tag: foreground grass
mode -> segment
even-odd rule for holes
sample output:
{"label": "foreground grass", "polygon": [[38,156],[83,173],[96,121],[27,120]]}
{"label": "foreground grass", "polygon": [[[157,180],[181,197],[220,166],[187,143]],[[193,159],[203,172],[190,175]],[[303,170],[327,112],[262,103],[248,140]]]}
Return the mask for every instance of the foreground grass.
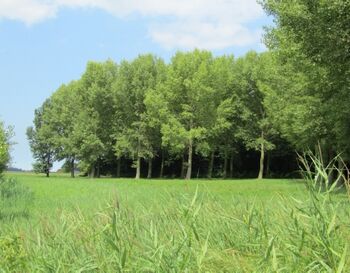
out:
{"label": "foreground grass", "polygon": [[195,180],[188,182],[180,180],[143,180],[107,179],[91,180],[83,178],[70,179],[64,176],[56,176],[49,179],[31,174],[6,174],[15,178],[34,192],[34,201],[27,206],[27,214],[14,213],[9,210],[14,217],[3,217],[0,226],[0,264],[5,272],[308,272],[348,272],[346,242],[349,237],[349,204],[345,195],[339,194],[331,198],[319,196],[318,200],[310,195],[301,181],[273,180],[209,180]]}

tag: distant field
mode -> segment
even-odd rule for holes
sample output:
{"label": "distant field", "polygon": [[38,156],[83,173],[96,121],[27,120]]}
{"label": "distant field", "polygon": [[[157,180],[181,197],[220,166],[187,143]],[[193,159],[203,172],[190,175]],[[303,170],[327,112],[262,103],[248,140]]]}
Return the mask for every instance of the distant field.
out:
{"label": "distant field", "polygon": [[251,203],[255,200],[267,206],[273,205],[280,200],[280,195],[299,197],[305,195],[305,188],[304,184],[297,180],[268,179],[260,181],[255,179],[247,180],[193,180],[189,181],[181,180],[151,180],[143,179],[139,180],[131,179],[118,179],[104,178],[98,179],[80,178],[78,177],[73,179],[66,175],[53,175],[49,178],[35,174],[9,173],[8,176],[17,178],[21,182],[33,191],[35,198],[30,210],[31,214],[30,222],[40,219],[43,215],[56,218],[59,211],[73,211],[78,208],[88,215],[92,215],[105,209],[112,200],[118,198],[121,206],[130,207],[138,207],[142,206],[147,207],[149,211],[153,211],[157,212],[161,203],[163,207],[172,206],[173,198],[192,198],[198,188],[199,193],[209,200],[222,204],[229,204],[242,201],[243,202]]}
{"label": "distant field", "polygon": [[156,179],[152,180],[144,179],[139,180],[131,179],[118,179],[106,178],[96,179],[82,178],[78,177],[73,179],[66,175],[59,175],[53,174],[51,178],[29,173],[8,173],[8,177],[15,177],[34,192],[35,196],[35,201],[33,205],[32,212],[40,214],[45,213],[55,214],[60,209],[72,210],[77,207],[90,213],[97,212],[107,206],[108,202],[117,196],[121,203],[130,206],[141,204],[149,207],[158,206],[160,200],[164,203],[168,202],[167,196],[183,196],[192,197],[198,186],[198,191],[210,199],[214,199],[220,202],[230,202],[236,199],[251,200],[258,199],[266,204],[273,203],[279,199],[279,195],[298,196],[305,194],[305,186],[297,180],[268,179],[259,181],[255,179],[247,180],[193,180],[189,181],[181,180],[160,180]]}
{"label": "distant field", "polygon": [[[0,224],[0,250],[11,258],[0,258],[0,265],[8,264],[8,272],[226,272],[306,272],[323,272],[322,262],[335,268],[340,266],[349,226],[349,205],[345,194],[337,194],[335,198],[337,205],[330,204],[322,214],[323,220],[310,206],[309,195],[303,182],[299,180],[268,179],[264,180],[142,180],[104,178],[100,179],[77,178],[73,179],[63,175],[54,175],[49,178],[34,174],[8,173],[5,177],[14,177],[34,193],[34,199],[27,207],[27,214],[9,218],[3,218]],[[12,250],[22,255],[11,255]],[[327,242],[318,242],[323,236]],[[325,229],[325,234],[317,234]],[[343,262],[344,269],[349,265]]]}

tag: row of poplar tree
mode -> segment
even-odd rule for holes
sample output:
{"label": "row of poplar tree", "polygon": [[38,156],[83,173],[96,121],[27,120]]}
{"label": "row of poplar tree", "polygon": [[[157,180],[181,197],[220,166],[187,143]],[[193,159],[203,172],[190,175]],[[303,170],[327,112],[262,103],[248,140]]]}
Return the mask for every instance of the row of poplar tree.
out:
{"label": "row of poplar tree", "polygon": [[178,176],[192,178],[194,159],[199,160],[206,177],[213,177],[213,170],[225,178],[229,167],[232,175],[235,157],[255,151],[259,156],[258,160],[253,159],[259,179],[266,173],[266,152],[277,150],[283,157],[285,150],[302,151],[320,146],[324,152],[324,161],[341,152],[346,161],[350,153],[349,30],[346,25],[349,15],[345,1],[319,1],[312,4],[308,1],[279,2],[266,0],[262,2],[267,12],[275,17],[275,26],[268,31],[265,37],[266,44],[270,50],[263,53],[250,52],[239,58],[228,56],[215,57],[208,51],[177,52],[168,63],[153,55],[142,55],[131,61],[123,61],[117,64],[110,60],[102,63],[89,62],[85,72],[80,79],[62,86],[35,111],[34,126],[29,128],[27,133],[36,162],[35,169],[48,174],[54,160],[66,160],[73,176],[76,163],[82,172],[94,177],[106,173],[105,166],[115,163],[116,169],[112,175],[120,176],[122,166],[128,166],[136,169],[136,178],[140,178],[142,165],[146,162],[148,166],[147,177],[152,177],[153,163],[157,162],[160,177],[178,161],[180,166]]}
{"label": "row of poplar tree", "polygon": [[[260,150],[264,162],[264,152],[275,146],[268,140],[272,132],[263,103],[263,93],[258,86],[263,57],[252,51],[244,57],[235,60],[233,56],[214,57],[210,52],[196,50],[188,53],[179,52],[173,57],[170,64],[166,64],[162,59],[152,55],[142,55],[132,61],[122,61],[119,65],[110,60],[102,63],[89,62],[81,79],[62,86],[35,112],[34,127],[29,128],[27,132],[34,155],[37,160],[36,169],[48,173],[53,161],[66,159],[70,162],[72,171],[75,161],[79,162],[79,169],[91,176],[99,176],[103,165],[114,156],[119,167],[122,159],[131,159],[133,165],[136,169],[136,179],[141,176],[141,161],[147,161],[149,168],[148,178],[151,176],[152,163],[156,157],[160,157],[161,173],[168,159],[183,159],[183,167],[180,176],[192,177],[193,154],[199,154],[204,157],[209,157],[208,176],[211,177],[215,152],[227,159],[242,143],[248,149]],[[120,175],[120,166],[115,174]],[[262,165],[259,176],[262,176]]]}

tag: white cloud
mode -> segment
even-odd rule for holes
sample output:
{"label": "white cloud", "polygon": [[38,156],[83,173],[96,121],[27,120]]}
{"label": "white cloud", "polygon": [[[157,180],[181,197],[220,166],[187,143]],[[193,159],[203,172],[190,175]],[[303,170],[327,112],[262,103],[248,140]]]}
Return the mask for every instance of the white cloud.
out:
{"label": "white cloud", "polygon": [[[201,48],[214,49],[226,48],[232,46],[244,46],[258,44],[261,30],[253,29],[246,27],[245,25],[263,16],[263,12],[260,6],[253,0],[0,0],[0,18],[4,18],[22,21],[29,25],[43,21],[56,15],[60,8],[66,7],[71,8],[80,8],[84,7],[101,9],[114,15],[121,18],[136,14],[148,18],[149,22],[149,33],[151,38],[156,42],[167,48],[192,48],[197,47]],[[163,23],[159,23],[160,19]]]}
{"label": "white cloud", "polygon": [[19,20],[24,22],[27,24],[32,24],[54,16],[56,12],[54,5],[49,4],[35,0],[0,0],[0,18],[4,18],[14,20]]}

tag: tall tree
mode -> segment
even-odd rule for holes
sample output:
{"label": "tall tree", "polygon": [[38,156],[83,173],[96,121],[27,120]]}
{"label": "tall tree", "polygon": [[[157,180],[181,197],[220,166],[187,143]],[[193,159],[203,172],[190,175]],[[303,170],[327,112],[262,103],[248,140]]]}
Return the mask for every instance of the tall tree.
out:
{"label": "tall tree", "polygon": [[260,153],[258,177],[259,179],[263,179],[264,172],[265,152],[274,149],[275,145],[271,142],[271,138],[275,131],[270,117],[269,116],[264,102],[265,96],[258,84],[261,77],[260,73],[259,64],[261,60],[260,56],[255,52],[248,52],[245,56],[237,60],[236,69],[238,69],[235,87],[239,92],[239,96],[243,103],[246,110],[244,121],[243,130],[239,130],[240,137],[247,148],[252,149]]}
{"label": "tall tree", "polygon": [[187,157],[187,170],[185,178],[190,179],[192,175],[192,167],[193,155],[196,147],[203,146],[206,141],[206,133],[212,123],[208,122],[208,118],[215,112],[215,104],[213,100],[215,94],[211,84],[210,66],[213,62],[213,58],[210,52],[196,50],[188,53],[177,52],[172,59],[168,72],[168,76],[166,81],[163,85],[159,87],[159,99],[158,104],[163,106],[162,113],[164,121],[161,128],[163,146],[168,146],[175,151],[186,151]]}
{"label": "tall tree", "polygon": [[165,73],[165,63],[160,59],[150,54],[140,56],[131,62],[124,61],[121,63],[117,79],[113,86],[114,94],[114,100],[117,107],[115,114],[115,138],[116,140],[115,149],[117,157],[126,156],[131,157],[134,161],[134,166],[136,170],[135,178],[139,179],[141,175],[141,160],[144,159],[148,161],[149,170],[148,175],[149,179],[152,175],[152,161],[155,156],[158,149],[160,141],[158,141],[159,136],[157,129],[148,112],[145,103],[145,99],[148,92],[155,89],[158,84],[164,79]]}
{"label": "tall tree", "polygon": [[75,162],[79,153],[79,136],[76,129],[77,118],[82,109],[77,96],[78,89],[80,88],[80,81],[74,81],[66,85],[62,85],[51,97],[50,107],[47,114],[49,116],[47,126],[50,126],[52,131],[54,132],[53,137],[53,142],[55,146],[57,160],[66,160],[69,166],[71,177],[74,177]]}
{"label": "tall tree", "polygon": [[54,132],[52,131],[50,126],[48,126],[49,122],[47,122],[49,115],[46,114],[50,106],[51,101],[49,99],[44,102],[42,106],[35,110],[34,127],[29,127],[27,130],[27,135],[32,153],[35,160],[36,160],[33,166],[35,172],[44,173],[49,177],[51,169],[53,165],[55,155]]}
{"label": "tall tree", "polygon": [[79,140],[78,147],[79,152],[77,155],[80,165],[85,171],[89,173],[90,177],[99,177],[102,163],[107,154],[112,150],[113,142],[111,136],[113,133],[112,127],[114,110],[115,106],[113,100],[112,84],[116,80],[118,67],[114,62],[109,60],[103,63],[89,62],[85,72],[80,81],[80,85],[77,92],[77,99],[81,107],[80,111],[77,117],[74,129],[76,138]]}
{"label": "tall tree", "polygon": [[233,90],[232,85],[234,78],[234,66],[235,64],[233,56],[224,56],[215,58],[211,67],[211,85],[216,95],[212,98],[214,105],[214,112],[207,116],[208,126],[209,130],[207,131],[209,161],[207,177],[210,178],[212,177],[215,155],[218,151],[224,154],[224,165],[223,176],[226,177],[227,161],[228,154],[232,154],[233,148],[233,144],[235,143],[235,139],[233,130],[238,124],[228,120],[227,112],[231,112],[231,117],[239,113],[234,113],[235,109],[236,109],[234,104],[238,102],[237,100],[233,100],[235,90]]}
{"label": "tall tree", "polygon": [[[274,51],[278,57],[280,64],[290,66],[299,76],[302,71],[305,85],[297,95],[291,90],[290,95],[295,102],[298,97],[306,97],[311,104],[310,111],[304,102],[300,107],[303,112],[299,108],[300,120],[312,121],[316,117],[323,117],[315,130],[320,131],[317,141],[330,152],[335,149],[350,156],[349,144],[347,140],[350,137],[348,127],[350,120],[347,106],[350,102],[350,98],[348,86],[350,85],[350,45],[349,41],[350,33],[349,23],[350,19],[350,1],[308,1],[304,0],[290,1],[283,1],[263,0],[262,4],[268,13],[274,16],[275,26],[269,29],[265,38],[267,46]],[[291,81],[293,77],[288,77]]]}
{"label": "tall tree", "polygon": [[260,77],[258,81],[259,88],[263,91],[265,108],[274,125],[285,139],[286,139],[298,150],[303,150],[313,148],[320,139],[330,138],[330,130],[327,126],[327,116],[322,113],[323,109],[320,105],[322,101],[320,97],[316,95],[316,90],[322,87],[321,72],[313,66],[307,65],[303,59],[298,60],[303,65],[296,66],[289,63],[281,63],[275,53],[268,52],[261,55],[260,68]]}

